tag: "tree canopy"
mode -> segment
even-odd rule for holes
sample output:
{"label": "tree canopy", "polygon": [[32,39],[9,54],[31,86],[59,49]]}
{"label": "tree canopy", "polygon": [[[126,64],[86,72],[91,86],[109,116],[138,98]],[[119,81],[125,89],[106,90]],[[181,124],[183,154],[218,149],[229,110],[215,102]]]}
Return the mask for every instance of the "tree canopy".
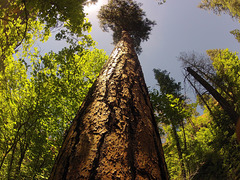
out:
{"label": "tree canopy", "polygon": [[[0,48],[0,70],[4,69],[3,59],[10,54],[7,53],[13,54],[23,43],[25,44],[21,47],[30,48],[35,43],[37,38],[40,41],[44,41],[48,40],[50,33],[51,29],[57,28],[56,35],[57,40],[61,40],[63,39],[71,43],[75,38],[72,37],[85,38],[82,32],[91,30],[91,24],[87,20],[83,11],[83,6],[86,1],[82,1],[74,0],[68,1],[60,0],[52,2],[41,0],[31,1],[33,0],[28,1],[12,0],[14,1],[4,0],[0,2],[0,39],[1,43]],[[73,42],[77,44],[77,41]]]}
{"label": "tree canopy", "polygon": [[164,94],[173,94],[175,96],[180,96],[181,87],[180,82],[176,83],[174,79],[169,76],[170,72],[169,74],[166,70],[155,69],[153,70],[154,72],[155,78],[158,82],[158,84],[160,88],[161,93]]}
{"label": "tree canopy", "polygon": [[[85,17],[83,6],[89,2],[96,2],[96,0],[57,0],[53,1],[39,0],[0,0],[0,7],[0,142],[0,178],[5,179],[47,179],[51,171],[55,158],[58,153],[68,128],[83,101],[86,95],[107,59],[105,52],[96,48],[91,36],[83,34],[84,30],[90,32],[92,26]],[[192,78],[185,76],[198,92],[197,96],[197,102],[204,110],[203,115],[196,117],[195,104],[188,104],[186,98],[181,93],[180,83],[176,83],[174,79],[170,77],[168,72],[154,69],[154,73],[160,88],[150,93],[158,125],[163,125],[159,128],[164,138],[163,148],[171,178],[176,179],[183,177],[194,179],[218,178],[231,179],[240,179],[239,161],[240,157],[240,145],[236,142],[235,124],[224,111],[217,101],[202,87]],[[196,54],[181,54],[180,59],[185,63],[184,67],[190,67],[209,83],[212,87],[226,99],[236,112],[240,113],[240,62],[238,54],[227,49],[223,50],[207,50],[208,56],[200,56]],[[118,42],[122,35],[122,31],[127,31],[133,40],[136,51],[141,53],[141,42],[148,40],[155,22],[145,18],[146,14],[141,8],[141,4],[131,0],[109,0],[109,4],[102,7],[99,16],[101,26],[104,31],[112,30],[114,43]],[[239,0],[202,0],[200,8],[211,10],[218,14],[225,13],[238,20],[240,15]],[[57,52],[49,52],[42,54],[36,42],[46,42],[49,38],[53,29],[57,32],[56,40],[67,40],[68,46]],[[109,83],[111,89],[101,88],[108,92],[119,91],[119,86]],[[128,83],[123,88],[130,87],[125,93],[133,92],[132,87],[137,85],[134,80],[132,86]],[[230,32],[239,40],[239,30],[234,30]],[[110,116],[124,120],[117,114],[123,110],[117,107],[116,116]],[[116,71],[121,78],[131,79],[126,75]],[[146,98],[138,96],[135,101],[144,102]],[[131,148],[139,148],[138,143],[130,143]],[[138,113],[145,113],[140,102]],[[143,144],[141,150],[147,147],[151,153],[152,148]],[[115,122],[107,124],[111,126],[117,129]],[[145,136],[138,135],[139,139],[147,140]],[[144,161],[140,161],[144,166],[149,164]],[[96,109],[92,108],[90,111],[99,113]],[[166,0],[156,0],[161,4]],[[131,162],[133,172],[135,163]],[[137,88],[143,90],[143,86]],[[136,157],[140,157],[138,151]],[[130,108],[126,108],[127,113]],[[130,126],[135,127],[135,123]],[[100,115],[104,119],[103,114]]]}
{"label": "tree canopy", "polygon": [[104,31],[108,31],[110,28],[113,32],[113,43],[115,44],[121,39],[122,35],[122,31],[127,31],[132,38],[134,43],[135,49],[138,54],[141,53],[142,50],[140,45],[142,41],[145,41],[149,39],[149,36],[153,26],[156,24],[155,22],[150,20],[147,18],[145,18],[146,14],[145,13],[141,8],[141,4],[131,0],[110,0],[108,4],[104,6],[102,6],[99,12],[98,17],[100,21],[100,26],[103,30]]}
{"label": "tree canopy", "polygon": [[[202,0],[200,4],[199,5],[200,8],[207,10],[213,11],[214,13],[219,15],[223,13],[228,14],[233,18],[239,21],[240,23],[240,1],[238,0]],[[233,30],[229,33],[233,34],[238,41],[239,43],[240,41],[240,33],[239,29],[234,29],[236,30]]]}
{"label": "tree canopy", "polygon": [[[7,0],[3,0],[0,2],[1,14],[1,20],[5,21],[9,21],[10,16],[16,18],[20,17],[25,23],[30,18],[35,20],[37,18],[42,23],[46,23],[46,28],[59,27],[60,25],[64,25],[67,28],[73,33],[77,33],[77,31],[80,36],[82,31],[85,29],[80,27],[83,25],[85,16],[83,10],[83,6],[88,0],[71,0],[67,1],[61,0],[50,1],[40,0],[17,0],[11,1]],[[9,11],[5,11],[6,8]]]}
{"label": "tree canopy", "polygon": [[238,19],[239,21],[240,13],[239,4],[240,2],[237,0],[202,0],[200,4],[199,5],[200,8],[207,10],[212,10],[214,13],[219,14],[224,13],[228,14],[233,17]]}
{"label": "tree canopy", "polygon": [[[173,91],[167,90],[164,95],[165,88],[160,87],[160,91],[154,90],[151,94],[152,102],[159,125],[161,125],[161,130],[165,136],[163,147],[169,172],[172,179],[182,179],[183,167],[185,167],[187,179],[193,179],[197,180],[206,179],[239,179],[240,176],[239,171],[238,160],[240,155],[239,150],[240,147],[236,140],[235,124],[225,112],[218,102],[204,89],[200,86],[187,74],[186,78],[198,93],[197,97],[197,101],[204,109],[203,114],[199,116],[195,111],[196,104],[187,104],[185,100],[177,98],[175,94],[166,94]],[[223,50],[207,50],[208,57],[196,54],[197,53],[188,54],[182,53],[180,58],[184,63],[184,67],[190,67],[200,74],[202,78],[206,79],[229,103],[239,113],[239,63],[239,59],[237,55],[227,49]],[[167,71],[154,70],[155,76],[160,74],[163,78],[157,78],[158,84],[162,84],[163,87],[176,84],[172,78],[169,78]],[[184,166],[179,163],[183,162]],[[182,156],[179,156],[181,152]],[[175,125],[175,134],[174,132]]]}
{"label": "tree canopy", "polygon": [[[95,43],[90,36],[81,33],[86,30],[91,31],[91,26],[87,21],[82,11],[83,1],[76,1],[77,4],[70,4],[75,1],[55,1],[56,4],[43,1],[0,1],[1,6],[0,17],[0,63],[1,67],[0,72],[0,168],[0,178],[5,179],[47,179],[51,170],[54,161],[63,140],[66,130],[71,122],[83,100],[89,88],[97,76],[107,58],[105,52],[95,48]],[[51,34],[51,30],[56,27],[59,33],[56,37],[60,40],[67,40],[68,46],[57,52],[50,52],[43,54],[35,43],[46,42]]]}
{"label": "tree canopy", "polygon": [[[239,145],[236,138],[236,122],[235,118],[231,118],[231,114],[229,115],[226,110],[217,99],[213,98],[210,92],[199,85],[198,82],[187,73],[185,78],[186,78],[197,93],[197,98],[200,105],[205,109],[203,115],[197,118],[198,122],[192,117],[192,121],[198,129],[190,130],[191,126],[186,126],[187,131],[195,131],[194,138],[190,135],[189,142],[193,152],[195,150],[196,161],[204,162],[194,174],[194,179],[203,179],[207,176],[208,177],[215,178],[224,177],[224,179],[238,179],[240,176],[238,163],[237,159],[239,159]],[[190,67],[201,76],[201,78],[208,82],[211,87],[218,92],[227,103],[229,108],[233,109],[239,115],[239,62],[240,64],[239,58],[236,53],[232,52],[227,49],[215,49],[213,50],[207,50],[208,56],[204,56],[193,53],[187,54],[183,52],[179,58],[183,63],[184,67]],[[197,143],[202,142],[202,145]],[[196,164],[192,161],[196,165]]]}
{"label": "tree canopy", "polygon": [[[179,133],[185,133],[184,126],[186,122],[191,116],[193,112],[193,105],[186,104],[186,99],[181,93],[182,88],[179,82],[177,83],[173,78],[169,76],[169,74],[166,70],[154,69],[154,74],[157,81],[157,85],[159,85],[159,90],[155,89],[150,92],[151,101],[155,111],[155,115],[157,122],[162,125],[159,128],[162,133],[163,137],[166,137],[165,141],[169,141],[163,145],[163,147],[166,154],[166,161],[171,178],[177,178],[186,179],[187,174],[187,170],[186,166],[188,162],[187,161],[184,156],[187,150],[186,139],[184,135],[184,137],[180,137]],[[169,154],[173,150],[177,155],[173,158]],[[173,162],[177,159],[178,162]],[[171,165],[176,164],[173,166]]]}

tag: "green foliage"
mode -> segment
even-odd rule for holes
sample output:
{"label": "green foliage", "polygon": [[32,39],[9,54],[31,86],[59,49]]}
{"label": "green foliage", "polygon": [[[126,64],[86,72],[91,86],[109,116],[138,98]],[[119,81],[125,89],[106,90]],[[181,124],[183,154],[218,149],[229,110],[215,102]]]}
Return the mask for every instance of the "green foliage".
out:
{"label": "green foliage", "polygon": [[189,116],[189,113],[185,106],[186,106],[186,104],[181,98],[177,97],[175,97],[171,94],[160,94],[158,90],[155,89],[151,91],[150,95],[152,102],[154,108],[156,112],[155,116],[157,121],[168,125],[172,123],[176,124],[174,125],[179,125],[180,123],[184,118]]}
{"label": "green foliage", "polygon": [[5,54],[8,55],[8,51],[11,54],[21,45],[23,41],[27,41],[24,44],[30,46],[27,48],[30,48],[32,44],[32,38],[37,34],[39,34],[37,38],[45,42],[49,37],[50,29],[57,27],[62,29],[57,34],[57,40],[65,39],[69,42],[75,37],[83,37],[82,31],[91,31],[91,24],[85,19],[85,15],[83,12],[83,4],[85,1],[72,0],[70,1],[58,0],[53,2],[42,0],[32,0],[28,1],[12,0],[4,0],[0,2],[0,26],[1,24],[0,33],[0,40],[2,43],[0,47],[0,61],[1,69],[3,69],[2,59],[4,58]]}
{"label": "green foliage", "polygon": [[157,80],[160,91],[159,91],[155,89],[151,91],[150,95],[154,109],[157,111],[156,116],[157,120],[169,125],[169,124],[174,123],[175,125],[180,124],[181,121],[187,117],[188,117],[190,112],[186,109],[187,107],[184,96],[181,93],[181,86],[180,82],[176,83],[174,79],[170,78],[169,74],[166,70],[154,69],[155,79]]}
{"label": "green foliage", "polygon": [[228,14],[233,17],[239,19],[240,15],[240,2],[237,0],[202,0],[200,4],[199,5],[200,8],[207,10],[212,10],[214,13],[219,14],[224,13]]}
{"label": "green foliage", "polygon": [[83,31],[87,30],[86,29],[87,25],[86,23],[83,28],[82,26],[84,23],[84,18],[85,16],[83,12],[83,3],[87,0],[70,0],[66,1],[62,0],[49,1],[41,0],[31,0],[26,2],[26,5],[27,9],[31,15],[35,13],[40,20],[40,21],[45,23],[47,28],[48,27],[52,27],[59,26],[59,23],[62,23],[71,33],[75,33],[81,35]]}
{"label": "green foliage", "polygon": [[[72,2],[55,1],[56,4],[49,5],[50,2],[36,1],[19,1],[1,1],[0,22],[0,66],[0,164],[0,179],[47,179],[50,173],[55,158],[62,143],[65,132],[74,117],[84,98],[90,86],[91,86],[107,58],[104,51],[94,48],[95,43],[90,36],[81,34],[82,31],[90,29],[89,23],[85,19],[80,6],[83,2],[77,1],[75,7]],[[57,53],[52,52],[42,55],[34,45],[36,41],[46,42],[50,35],[50,27],[54,27],[58,23],[63,23],[65,28],[61,29],[58,35],[59,40],[65,39],[70,45]],[[62,15],[60,9],[65,11]]]}
{"label": "green foliage", "polygon": [[176,83],[174,79],[169,76],[170,72],[169,74],[166,70],[161,71],[160,69],[154,69],[155,78],[158,82],[159,87],[160,85],[160,90],[162,94],[172,94],[176,96],[180,96],[181,86],[180,82]]}
{"label": "green foliage", "polygon": [[[150,93],[150,97],[154,110],[155,114],[155,118],[160,126],[161,123],[162,127],[159,127],[160,133],[162,136],[166,136],[165,142],[163,146],[164,151],[169,173],[171,178],[176,179],[182,178],[185,179],[186,177],[186,164],[187,162],[185,158],[187,151],[185,133],[185,125],[187,121],[191,116],[194,111],[194,104],[190,105],[186,103],[186,99],[184,97],[181,93],[181,87],[180,83],[176,83],[174,79],[170,78],[169,74],[166,70],[154,69],[155,79],[157,80],[160,90],[160,91],[155,89]],[[182,137],[179,136],[182,135]]]}
{"label": "green foliage", "polygon": [[48,39],[49,35],[49,31],[47,32],[43,30],[44,26],[39,21],[35,21],[35,20],[29,17],[27,20],[25,20],[18,16],[18,12],[13,11],[18,7],[18,9],[24,9],[24,5],[17,6],[16,2],[12,1],[7,5],[7,8],[5,8],[1,7],[0,20],[0,39],[1,43],[0,48],[0,71],[3,71],[5,66],[3,62],[5,58],[11,57],[11,56],[24,41],[24,49],[26,50],[30,48],[36,40],[34,38],[40,39],[38,40],[44,41]]}
{"label": "green foliage", "polygon": [[9,21],[9,17],[19,18],[23,20],[27,24],[28,19],[31,18],[35,20],[38,19],[42,23],[46,24],[45,28],[48,29],[54,27],[58,27],[63,25],[65,27],[72,33],[79,34],[77,35],[82,35],[82,31],[86,31],[90,24],[86,24],[84,21],[85,15],[83,11],[83,4],[87,2],[87,0],[70,0],[66,1],[62,0],[49,1],[43,0],[27,0],[29,1],[23,0],[24,1],[16,0],[2,0],[1,4],[1,10],[8,9],[8,11],[2,20]]}
{"label": "green foliage", "polygon": [[235,39],[240,43],[240,30],[238,29],[236,29],[229,32],[233,35],[234,35]]}
{"label": "green foliage", "polygon": [[[235,123],[226,113],[215,99],[200,88],[196,84],[193,80],[189,78],[192,85],[197,89],[199,94],[198,97],[200,102],[205,109],[205,113],[201,116],[196,118],[191,118],[192,122],[186,124],[185,129],[186,142],[189,150],[187,157],[189,165],[190,176],[194,179],[217,179],[221,178],[226,179],[240,179],[240,169],[239,165],[240,147],[236,140],[235,127]],[[181,60],[184,62],[184,66],[193,68],[195,70],[215,88],[223,97],[233,107],[235,111],[239,113],[240,108],[239,103],[239,82],[240,84],[239,74],[240,62],[237,53],[230,52],[228,49],[222,50],[216,49],[218,50],[208,50],[207,53],[209,58],[205,59],[201,56],[197,56],[196,54],[181,56]]]}
{"label": "green foliage", "polygon": [[[239,113],[239,104],[238,100],[239,94],[239,59],[236,53],[230,52],[228,49],[224,50],[218,49],[220,50],[208,50],[207,53],[209,57],[199,55],[195,53],[187,54],[182,53],[179,58],[183,63],[183,67],[191,67],[195,71],[204,79],[217,91],[221,94],[224,99],[232,106],[235,111]],[[194,79],[186,75],[186,76],[198,92],[200,94],[207,94],[203,88],[199,85],[197,83]],[[203,98],[207,97],[206,101],[210,100],[208,95]]]}
{"label": "green foliage", "polygon": [[[208,113],[204,113],[203,115],[196,118],[192,117],[192,124],[188,123],[185,127],[186,135],[188,150],[187,154],[186,159],[188,166],[189,176],[193,179],[219,179],[224,178],[222,179],[227,179],[226,174],[226,169],[223,168],[223,159],[220,153],[214,148],[213,143],[214,139],[216,135],[215,129],[215,125],[212,120]],[[195,129],[193,126],[194,123]]]}
{"label": "green foliage", "polygon": [[212,64],[216,72],[216,77],[212,78],[217,82],[218,91],[226,97],[231,103],[234,107],[235,110],[239,113],[240,113],[240,105],[239,107],[240,100],[239,102],[240,94],[239,90],[240,86],[240,61],[238,57],[236,51],[235,53],[231,52],[227,49],[223,50],[208,50],[207,53],[210,57],[212,61]]}
{"label": "green foliage", "polygon": [[[229,14],[232,18],[237,19],[240,23],[240,1],[238,0],[201,0],[201,2],[199,5],[199,7],[206,10],[210,10],[219,15],[222,13]],[[239,30],[237,29],[232,31],[229,33],[233,34],[238,41],[238,42],[240,41],[239,36]]]}
{"label": "green foliage", "polygon": [[100,26],[104,31],[108,31],[109,27],[113,32],[113,41],[115,45],[119,40],[120,40],[122,35],[122,31],[126,31],[129,33],[133,40],[136,51],[137,51],[140,55],[141,51],[140,43],[149,39],[150,32],[152,28],[156,23],[144,17],[146,16],[144,11],[140,8],[141,4],[131,0],[110,0],[108,4],[104,6],[102,6],[99,12],[98,17],[100,21]]}
{"label": "green foliage", "polygon": [[[207,104],[210,111],[203,105],[205,109],[203,116],[194,117],[194,105],[187,105],[181,94],[177,89],[181,90],[176,82],[169,75],[166,71],[154,70],[155,76],[160,87],[160,91],[154,90],[150,94],[156,118],[162,127],[160,130],[163,137],[165,135],[163,146],[164,152],[169,173],[172,179],[184,179],[183,172],[183,166],[186,171],[186,179],[193,179],[197,180],[206,179],[240,179],[240,173],[239,158],[240,156],[240,145],[236,142],[235,128],[235,124],[226,114],[218,103],[209,95],[205,93],[203,98]],[[184,60],[186,67],[190,66],[210,82],[223,97],[225,97],[239,114],[239,82],[240,84],[239,74],[240,62],[237,54],[227,50],[208,50],[207,53],[210,58],[206,60],[201,56],[192,55],[190,56],[181,56],[187,58]],[[202,100],[198,99],[203,103]],[[192,81],[194,85],[196,84]]]}
{"label": "green foliage", "polygon": [[31,67],[25,67],[23,59],[14,59],[12,56],[4,60],[5,68],[5,73],[1,72],[0,80],[1,86],[0,102],[1,100],[0,141],[0,149],[2,156],[0,159],[0,177],[9,178],[17,177],[19,179],[43,179],[47,178],[51,170],[55,156],[56,156],[61,145],[65,131],[73,119],[85,96],[107,58],[104,52],[96,49],[91,50],[85,49],[84,44],[76,47],[63,48],[58,54],[51,52],[41,57],[36,48],[34,53],[29,53],[27,57],[31,59]]}

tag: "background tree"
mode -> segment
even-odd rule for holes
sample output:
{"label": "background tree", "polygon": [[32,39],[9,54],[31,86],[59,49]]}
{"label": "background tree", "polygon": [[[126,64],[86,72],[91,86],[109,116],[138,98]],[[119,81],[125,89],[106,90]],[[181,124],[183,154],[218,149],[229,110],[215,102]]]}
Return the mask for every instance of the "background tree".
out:
{"label": "background tree", "polygon": [[[185,67],[189,67],[201,76],[201,78],[205,79],[213,89],[217,91],[224,101],[226,101],[228,106],[231,106],[234,110],[236,114],[239,114],[238,105],[238,100],[235,98],[239,96],[237,88],[238,88],[238,70],[237,72],[239,62],[238,58],[235,53],[231,53],[227,48],[226,50],[208,50],[209,57],[200,56],[195,53],[190,54],[182,53],[179,59],[183,62]],[[196,80],[191,79],[193,85],[198,87],[198,92],[204,93],[205,89],[200,86],[195,85]],[[236,118],[232,118],[231,113],[230,112],[231,122],[236,124]],[[220,101],[220,105],[222,105]]]}
{"label": "background tree", "polygon": [[78,49],[65,48],[57,54],[52,52],[42,57],[36,52],[28,56],[33,64],[25,66],[22,60],[17,58],[15,59],[9,57],[6,64],[5,72],[0,74],[1,86],[1,100],[0,150],[3,155],[0,159],[0,169],[1,177],[7,178],[11,178],[15,177],[19,179],[25,178],[47,179],[56,155],[62,143],[64,134],[76,113],[86,94],[99,72],[107,57],[104,52],[96,49],[91,51],[82,46],[82,50]]}
{"label": "background tree", "polygon": [[[182,157],[186,173],[186,177],[192,179],[217,179],[221,178],[228,179],[235,179],[239,177],[237,161],[239,154],[239,145],[237,144],[235,135],[230,135],[230,133],[233,129],[230,131],[229,127],[233,127],[232,121],[229,121],[224,112],[214,99],[209,96],[205,95],[204,99],[207,103],[211,111],[211,115],[206,107],[203,115],[195,118],[194,105],[186,105],[186,102],[180,100],[176,95],[177,93],[170,88],[166,88],[175,81],[167,75],[170,75],[165,71],[154,70],[158,75],[158,81],[162,79],[159,84],[161,84],[160,91],[154,90],[151,94],[151,98],[156,118],[162,127],[161,132],[166,134],[165,135],[163,146],[166,160],[171,179],[183,179],[182,172],[182,167],[179,154],[179,148],[176,147],[180,145]],[[172,123],[176,124],[177,139],[179,140],[179,145],[177,145]],[[161,91],[171,92],[174,94],[162,94]],[[184,118],[184,127],[182,124],[180,118]],[[179,89],[179,84],[175,83],[177,89]],[[193,59],[189,63],[195,64]],[[212,117],[218,117],[215,121]],[[230,158],[232,162],[228,162]]]}
{"label": "background tree", "polygon": [[104,31],[108,31],[110,28],[113,32],[113,43],[116,44],[121,39],[122,35],[122,31],[127,31],[131,37],[132,37],[134,46],[137,53],[140,54],[142,50],[140,45],[142,41],[147,41],[149,38],[149,36],[153,26],[156,24],[155,22],[150,20],[147,18],[145,18],[145,12],[140,8],[141,4],[131,0],[130,1],[126,0],[110,0],[108,4],[104,6],[102,6],[99,12],[98,17],[100,21],[100,26],[103,30]]}
{"label": "background tree", "polygon": [[[239,21],[240,23],[240,2],[237,0],[202,0],[200,4],[199,3],[199,7],[203,9],[212,11],[217,14],[219,15],[223,13],[228,14],[233,18]],[[240,35],[240,33],[238,29],[234,29],[236,30],[232,30],[230,33],[234,35],[237,40],[239,41]]]}
{"label": "background tree", "polygon": [[[0,46],[0,70],[4,68],[3,59],[10,53],[14,53],[21,45],[25,41],[26,41],[25,45],[28,44],[29,48],[31,47],[33,38],[32,34],[37,33],[41,36],[45,38],[44,40],[46,41],[51,30],[57,27],[58,29],[56,37],[59,40],[63,39],[68,41],[73,41],[74,37],[83,37],[83,31],[89,31],[91,26],[89,22],[86,21],[84,12],[83,11],[83,5],[88,2],[85,0],[81,1],[75,0],[68,1],[62,0],[58,0],[53,2],[41,0],[31,0],[25,1],[15,0],[11,1],[7,0],[2,0],[0,3],[0,11],[1,9],[0,18],[1,29],[0,34],[0,41],[2,42]],[[40,27],[36,27],[36,22],[39,26],[41,25],[42,33],[38,32]]]}
{"label": "background tree", "polygon": [[[186,170],[188,169],[185,167],[187,163],[184,157],[184,153],[186,155],[187,151],[187,147],[185,134],[184,125],[191,115],[192,111],[192,107],[186,104],[186,99],[181,93],[182,89],[180,83],[176,83],[174,79],[170,78],[169,74],[166,70],[154,69],[154,74],[157,81],[157,85],[159,86],[159,90],[154,89],[150,94],[151,99],[154,109],[155,115],[157,122],[161,124],[165,127],[165,132],[162,128],[160,131],[168,137],[166,138],[171,138],[171,141],[165,144],[164,145],[164,151],[166,155],[166,161],[169,168],[169,173],[172,178],[179,178],[186,179],[187,174]],[[175,148],[178,155],[177,161],[176,161],[168,155]],[[181,131],[184,136],[180,137],[178,132]],[[179,172],[179,166],[181,167]]]}
{"label": "background tree", "polygon": [[[200,175],[201,171],[212,176],[214,171],[222,172],[217,176],[221,176],[231,178],[238,178],[240,173],[237,173],[239,168],[238,166],[232,164],[238,163],[234,160],[239,158],[239,146],[236,141],[235,126],[236,121],[232,120],[226,113],[219,103],[203,89],[201,91],[201,86],[197,86],[196,82],[189,77],[189,82],[198,90],[199,98],[202,104],[205,104],[205,108],[207,107],[209,115],[210,127],[212,130],[213,138],[208,144],[215,150],[210,154],[214,153],[219,155],[213,159],[206,159],[207,163],[206,163],[201,167],[196,175],[200,179],[204,177]],[[227,49],[225,50],[208,50],[207,52],[209,56],[204,59],[201,58],[195,54],[187,55],[181,55],[180,58],[184,63],[185,66],[189,66],[195,70],[203,78],[214,87],[236,112],[239,114],[239,105],[238,101],[239,93],[239,71],[238,73],[239,65],[239,60],[237,54],[233,53]],[[213,166],[217,162],[218,162],[220,169],[216,170]],[[207,168],[212,169],[213,172],[207,170]]]}
{"label": "background tree", "polygon": [[239,1],[235,0],[201,0],[201,3],[199,5],[200,8],[207,10],[212,10],[214,13],[219,14],[224,13],[228,14],[234,18],[238,18],[237,19],[240,17]]}
{"label": "background tree", "polygon": [[[57,9],[54,5],[38,1],[1,1],[0,25],[0,33],[1,45],[0,52],[2,67],[0,71],[0,152],[0,177],[4,179],[47,179],[49,175],[56,155],[62,143],[64,134],[67,128],[71,122],[86,94],[99,72],[107,58],[106,53],[95,48],[95,43],[90,36],[80,34],[85,30],[90,30],[90,24],[84,20],[84,15],[82,11],[83,4],[78,1],[75,7],[71,7],[71,11],[75,13],[76,17],[76,24],[73,24],[74,18],[70,24],[70,19],[75,16],[67,16],[67,10],[64,18],[59,14],[58,8],[68,9],[64,5],[71,6],[62,1],[56,2],[59,6]],[[66,47],[57,53],[50,52],[43,55],[34,44],[37,41],[47,41],[50,34],[50,28],[54,28],[57,24],[64,26],[70,26],[59,30],[60,34],[56,38],[67,40],[69,47]],[[41,10],[46,4],[45,18],[53,15],[53,19],[40,19]],[[46,13],[53,13],[47,17]],[[77,31],[72,30],[74,26]],[[63,7],[61,7],[61,2],[63,3]]]}

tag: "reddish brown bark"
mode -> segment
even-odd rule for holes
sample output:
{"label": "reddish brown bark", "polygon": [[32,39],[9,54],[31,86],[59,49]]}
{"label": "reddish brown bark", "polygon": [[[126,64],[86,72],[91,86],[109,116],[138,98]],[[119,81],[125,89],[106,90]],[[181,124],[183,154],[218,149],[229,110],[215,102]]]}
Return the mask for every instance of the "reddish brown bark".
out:
{"label": "reddish brown bark", "polygon": [[156,179],[163,180],[168,179],[168,175],[163,153],[162,146],[160,138],[150,102],[148,93],[139,61],[132,44],[131,38],[125,32],[121,41],[117,44],[110,57],[93,86],[90,90],[71,126],[53,168],[50,179],[72,179],[70,180],[81,179]]}

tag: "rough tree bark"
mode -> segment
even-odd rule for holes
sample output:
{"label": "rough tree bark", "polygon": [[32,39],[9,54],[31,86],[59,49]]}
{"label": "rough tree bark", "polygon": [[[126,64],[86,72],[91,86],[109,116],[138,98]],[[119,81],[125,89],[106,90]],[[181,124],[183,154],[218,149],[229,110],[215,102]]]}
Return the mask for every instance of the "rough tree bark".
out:
{"label": "rough tree bark", "polygon": [[154,119],[153,111],[139,61],[132,44],[131,38],[125,31],[122,38],[113,51],[102,71],[90,90],[70,128],[57,158],[50,177],[51,180],[66,179],[72,180],[81,179],[156,179],[163,180],[168,179],[168,175],[163,153],[162,146],[156,123]]}

